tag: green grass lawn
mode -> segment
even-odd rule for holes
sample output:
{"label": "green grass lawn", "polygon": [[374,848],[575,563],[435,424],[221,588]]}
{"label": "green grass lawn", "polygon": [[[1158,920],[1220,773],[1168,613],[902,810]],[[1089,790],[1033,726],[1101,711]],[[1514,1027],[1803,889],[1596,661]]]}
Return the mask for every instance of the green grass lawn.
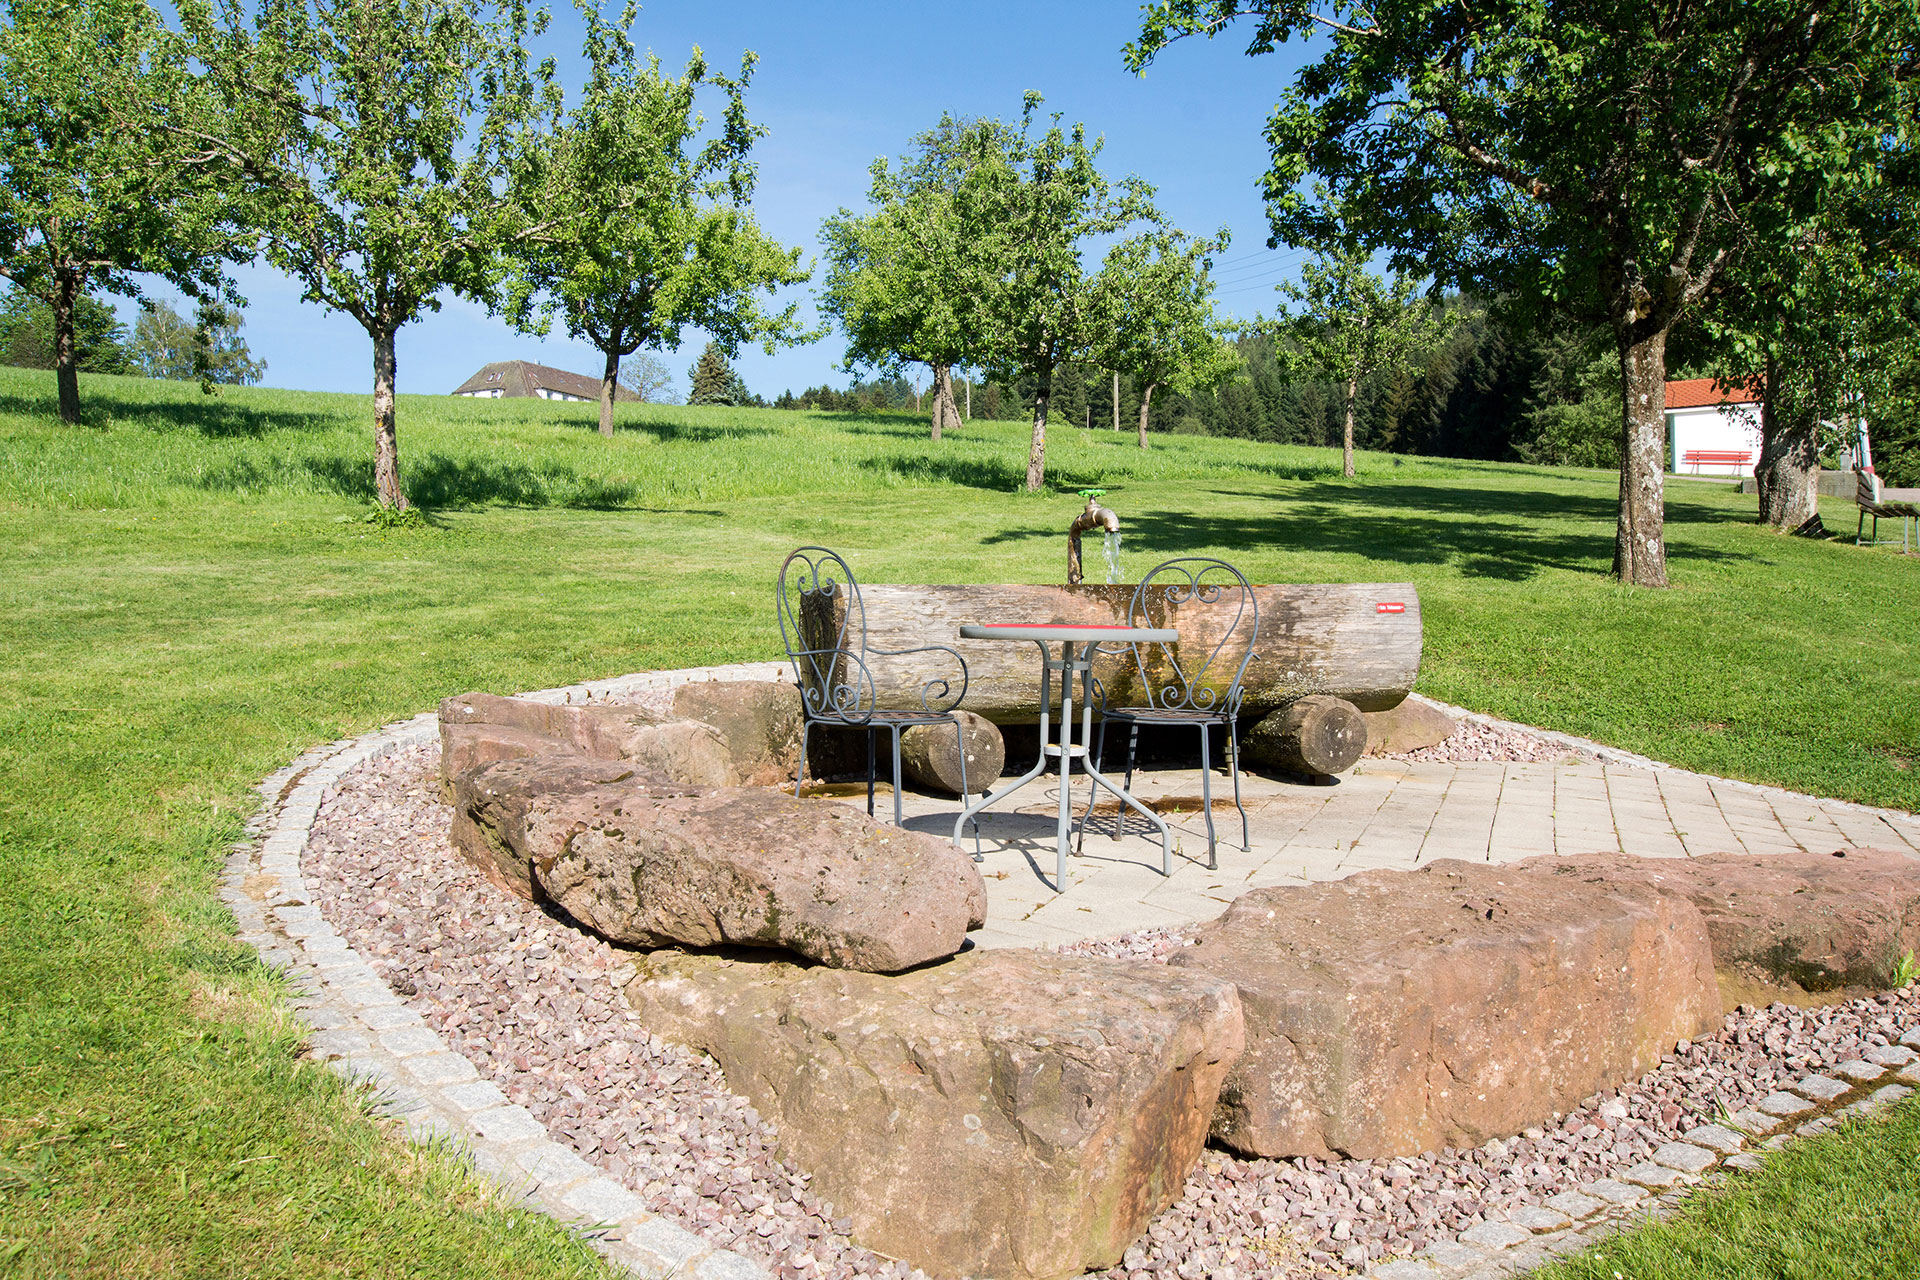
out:
{"label": "green grass lawn", "polygon": [[[974,422],[936,447],[906,418],[624,405],[613,442],[595,435],[591,405],[401,398],[402,473],[433,516],[427,528],[385,530],[360,521],[371,493],[368,398],[239,389],[208,399],[191,385],[86,377],[86,425],[54,421],[51,374],[0,373],[0,1049],[0,1270],[26,1275],[596,1275],[594,1257],[558,1231],[497,1206],[447,1162],[386,1143],[328,1073],[297,1064],[274,984],[233,941],[213,876],[248,809],[250,784],[314,743],[361,732],[471,687],[506,692],[637,670],[776,657],[771,581],[785,551],[815,540],[844,551],[866,581],[1060,581],[1076,486],[1101,485],[1123,522],[1129,576],[1171,553],[1210,552],[1235,560],[1256,581],[1408,580],[1420,588],[1427,635],[1420,690],[1454,703],[1599,739],[1690,767],[1881,805],[1920,809],[1919,558],[1762,532],[1730,485],[1674,481],[1668,495],[1672,591],[1631,592],[1608,582],[1616,478],[1601,473],[1362,454],[1356,480],[1341,480],[1335,452],[1175,436],[1142,453],[1125,433],[1056,429],[1047,495],[1022,495],[1025,427]],[[1889,1201],[1920,1215],[1920,1199],[1885,1178]],[[1834,503],[1828,523],[1851,528],[1852,504]]]}

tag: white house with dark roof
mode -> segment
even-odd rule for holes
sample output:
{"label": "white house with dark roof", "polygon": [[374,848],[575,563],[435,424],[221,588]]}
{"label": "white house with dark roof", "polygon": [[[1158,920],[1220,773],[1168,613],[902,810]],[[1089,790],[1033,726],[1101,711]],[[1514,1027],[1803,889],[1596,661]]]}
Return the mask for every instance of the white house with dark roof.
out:
{"label": "white house with dark roof", "polygon": [[[451,395],[472,398],[538,398],[550,400],[599,402],[601,387],[599,379],[525,361],[514,360],[487,364],[455,389]],[[639,399],[629,390],[616,386],[615,399],[619,402],[630,402]]]}
{"label": "white house with dark roof", "polygon": [[1666,382],[1666,434],[1667,468],[1670,473],[1734,476],[1751,476],[1760,451],[1760,397],[1757,391],[1743,386],[1729,386],[1709,377]]}

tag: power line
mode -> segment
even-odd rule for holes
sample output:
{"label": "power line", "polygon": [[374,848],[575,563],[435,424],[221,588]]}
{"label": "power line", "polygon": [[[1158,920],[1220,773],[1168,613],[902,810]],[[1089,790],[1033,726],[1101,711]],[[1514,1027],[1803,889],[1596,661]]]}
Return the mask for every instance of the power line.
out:
{"label": "power line", "polygon": [[1228,282],[1244,281],[1277,270],[1284,271],[1295,265],[1304,257],[1305,251],[1295,251],[1280,257],[1250,264],[1223,272],[1212,273],[1215,278]]}

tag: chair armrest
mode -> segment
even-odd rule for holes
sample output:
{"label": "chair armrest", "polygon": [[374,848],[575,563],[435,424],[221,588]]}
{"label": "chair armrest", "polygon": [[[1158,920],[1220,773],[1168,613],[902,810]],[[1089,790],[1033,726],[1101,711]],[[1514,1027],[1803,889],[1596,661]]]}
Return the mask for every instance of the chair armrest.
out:
{"label": "chair armrest", "polygon": [[954,673],[936,676],[923,682],[921,689],[921,708],[930,713],[947,713],[958,707],[964,698],[969,682],[969,672],[965,660],[957,650],[948,645],[928,645],[895,650],[870,646],[865,650],[869,654],[891,657],[901,657],[927,653],[945,654],[957,668],[958,690],[953,689]]}

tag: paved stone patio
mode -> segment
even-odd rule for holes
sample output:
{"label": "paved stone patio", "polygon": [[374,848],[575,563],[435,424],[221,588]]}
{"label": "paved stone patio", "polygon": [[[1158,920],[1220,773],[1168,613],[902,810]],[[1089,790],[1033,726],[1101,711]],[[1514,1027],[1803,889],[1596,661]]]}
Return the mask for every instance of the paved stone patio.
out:
{"label": "paved stone patio", "polygon": [[[1410,869],[1444,857],[1500,863],[1538,855],[1622,852],[1651,857],[1681,857],[1720,852],[1766,853],[1862,846],[1898,850],[1920,859],[1920,819],[1669,768],[1577,759],[1555,763],[1433,763],[1370,758],[1330,786],[1242,775],[1253,848],[1243,852],[1228,777],[1217,772],[1213,783],[1219,867],[1208,870],[1198,769],[1137,773],[1133,793],[1164,816],[1175,839],[1174,875],[1163,878],[1158,833],[1134,813],[1114,840],[1111,797],[1086,836],[1083,856],[1069,858],[1066,891],[1053,891],[1058,780],[1053,774],[1029,784],[1012,803],[983,814],[981,846],[990,922],[970,937],[980,947],[1033,946],[1209,920],[1249,888],[1330,880],[1379,866]],[[958,801],[908,792],[907,826],[950,837]],[[1086,782],[1075,775],[1076,814],[1086,807]]]}

